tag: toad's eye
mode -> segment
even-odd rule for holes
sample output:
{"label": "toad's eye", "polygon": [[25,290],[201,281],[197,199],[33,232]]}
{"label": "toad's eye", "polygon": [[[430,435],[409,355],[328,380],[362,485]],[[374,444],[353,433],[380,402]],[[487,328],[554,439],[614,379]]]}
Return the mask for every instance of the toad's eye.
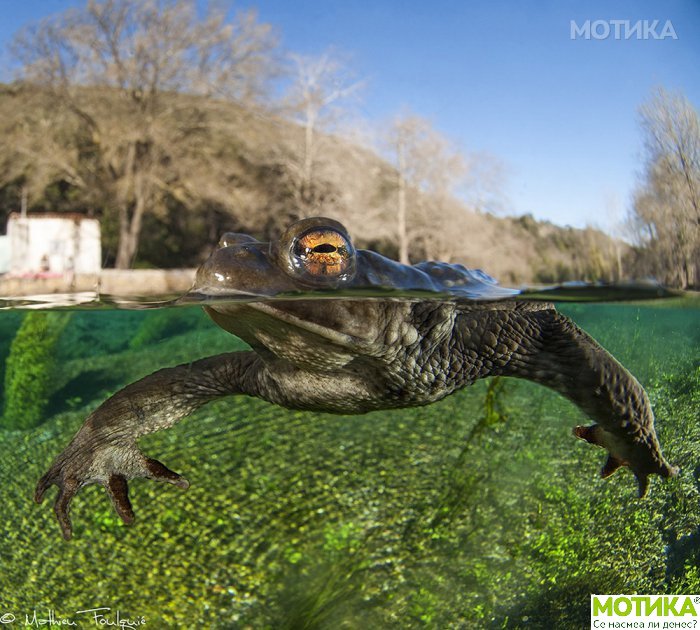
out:
{"label": "toad's eye", "polygon": [[348,273],[354,262],[354,251],[352,245],[344,235],[336,230],[326,229],[312,229],[302,234],[294,240],[291,251],[292,263],[295,268],[302,270],[307,274],[313,277],[320,277],[327,276],[336,278]]}
{"label": "toad's eye", "polygon": [[297,282],[313,287],[332,288],[346,285],[354,279],[356,268],[356,252],[345,228],[338,222],[332,219],[321,217],[303,219],[289,226],[279,240],[270,244],[270,251],[280,267]]}

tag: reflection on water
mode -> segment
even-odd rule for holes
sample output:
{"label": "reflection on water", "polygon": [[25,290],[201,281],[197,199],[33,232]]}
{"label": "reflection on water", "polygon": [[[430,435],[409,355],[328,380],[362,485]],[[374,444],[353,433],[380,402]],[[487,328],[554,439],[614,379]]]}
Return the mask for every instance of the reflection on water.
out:
{"label": "reflection on water", "polygon": [[[143,450],[190,478],[188,492],[138,479],[131,486],[137,521],[128,529],[114,516],[101,488],[87,487],[73,506],[75,538],[63,543],[50,508],[31,503],[35,482],[96,405],[122,386],[157,369],[245,346],[210,322],[199,307],[153,308],[173,301],[173,295],[147,301],[82,295],[59,297],[72,314],[58,342],[45,422],[32,430],[0,429],[0,472],[5,512],[0,528],[0,615],[54,615],[91,627],[76,611],[105,606],[132,620],[144,616],[149,627],[275,628],[494,627],[583,627],[589,624],[590,593],[700,593],[700,311],[696,295],[631,304],[606,302],[657,298],[659,288],[566,287],[536,292],[536,299],[558,300],[560,309],[596,338],[638,377],[650,395],[664,452],[681,470],[679,477],[666,481],[655,479],[648,499],[636,500],[632,475],[626,470],[604,481],[597,476],[604,454],[570,437],[571,427],[584,421],[579,409],[549,390],[519,380],[483,381],[429,407],[347,416],[290,411],[247,397],[231,397],[206,406],[170,430],[151,435],[140,442]],[[0,366],[4,360],[27,307],[59,305],[46,297],[10,303],[0,315]]]}
{"label": "reflection on water", "polygon": [[184,295],[171,294],[159,295],[117,295],[101,294],[95,291],[72,293],[60,293],[13,297],[0,297],[0,310],[16,308],[37,309],[68,308],[72,307],[135,310],[187,305],[201,305],[220,301],[243,302],[262,300],[357,299],[421,299],[489,301],[513,299],[562,302],[602,302],[652,300],[676,297],[684,300],[688,303],[700,299],[700,293],[665,288],[653,281],[645,281],[614,283],[596,283],[570,282],[559,285],[513,289],[501,287],[491,278],[482,272],[463,269],[471,274],[467,282],[447,284],[434,290],[378,288],[360,289],[302,291],[281,293],[273,297],[229,290],[208,292],[201,290],[193,290]]}

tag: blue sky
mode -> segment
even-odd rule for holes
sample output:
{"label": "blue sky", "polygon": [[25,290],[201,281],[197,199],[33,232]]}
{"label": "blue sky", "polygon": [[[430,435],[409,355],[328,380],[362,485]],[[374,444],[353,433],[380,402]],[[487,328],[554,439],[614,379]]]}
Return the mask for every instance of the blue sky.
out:
{"label": "blue sky", "polygon": [[[243,0],[234,7],[257,7],[260,19],[275,25],[286,49],[305,54],[317,54],[332,46],[347,55],[357,76],[368,79],[360,111],[371,124],[379,125],[406,107],[427,119],[465,151],[489,151],[506,163],[508,207],[512,213],[533,213],[536,217],[574,226],[595,225],[608,229],[625,214],[641,168],[642,143],[636,110],[656,86],[683,91],[696,106],[700,106],[700,0],[495,0],[478,2],[466,0],[375,0],[368,2],[329,0]],[[656,20],[662,25],[670,19],[678,39],[570,39],[571,19],[580,25],[586,20]],[[1,0],[0,46],[4,46],[17,28],[30,21],[80,2],[69,0]],[[7,68],[6,55],[0,61]]]}

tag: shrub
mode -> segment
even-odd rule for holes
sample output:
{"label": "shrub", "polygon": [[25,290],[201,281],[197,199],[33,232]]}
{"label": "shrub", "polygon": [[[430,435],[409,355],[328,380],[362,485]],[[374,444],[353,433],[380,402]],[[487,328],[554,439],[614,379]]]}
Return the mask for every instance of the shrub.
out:
{"label": "shrub", "polygon": [[173,336],[187,332],[200,327],[209,325],[209,319],[204,317],[201,309],[185,308],[172,308],[170,309],[160,309],[152,311],[144,318],[134,336],[129,343],[129,348],[133,350],[140,349]]}
{"label": "shrub", "polygon": [[6,363],[5,378],[5,402],[2,423],[5,427],[15,429],[28,429],[41,423],[50,395],[50,390],[56,358],[56,346],[60,336],[70,317],[70,313],[62,312],[29,312],[25,316],[12,342]]}

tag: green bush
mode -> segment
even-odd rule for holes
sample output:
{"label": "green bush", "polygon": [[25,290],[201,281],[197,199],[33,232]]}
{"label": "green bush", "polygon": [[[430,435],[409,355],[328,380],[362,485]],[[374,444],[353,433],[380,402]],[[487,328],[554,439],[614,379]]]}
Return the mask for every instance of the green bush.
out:
{"label": "green bush", "polygon": [[70,317],[70,313],[58,312],[31,312],[26,314],[12,342],[6,363],[5,376],[5,400],[2,426],[14,429],[24,429],[34,427],[41,423],[50,395],[50,390],[56,358],[56,347],[61,334]]}
{"label": "green bush", "polygon": [[15,336],[22,322],[23,315],[20,311],[14,310],[5,310],[0,317],[0,408],[1,410],[4,398],[4,391],[2,391],[2,384],[4,383],[5,365],[6,359],[9,354],[11,343]]}
{"label": "green bush", "polygon": [[182,334],[198,328],[210,326],[210,322],[204,315],[201,309],[195,308],[175,308],[173,309],[161,309],[150,311],[142,321],[134,336],[129,343],[129,348],[133,350],[142,348],[176,335]]}

